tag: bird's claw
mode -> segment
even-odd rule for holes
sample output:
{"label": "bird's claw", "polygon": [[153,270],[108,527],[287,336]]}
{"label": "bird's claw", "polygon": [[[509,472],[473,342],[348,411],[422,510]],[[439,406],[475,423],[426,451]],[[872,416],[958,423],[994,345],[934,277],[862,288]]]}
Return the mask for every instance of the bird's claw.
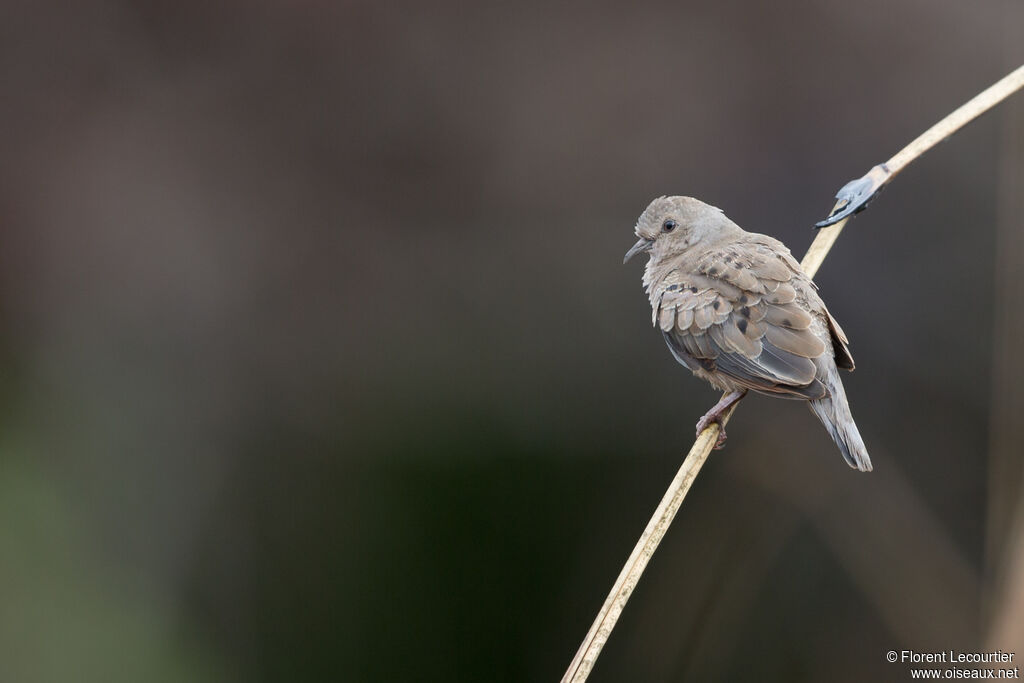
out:
{"label": "bird's claw", "polygon": [[722,422],[722,417],[721,413],[713,414],[714,410],[701,417],[696,426],[696,434],[698,438],[706,428],[713,424],[718,424],[719,428],[718,436],[714,448],[716,450],[722,449],[727,439],[726,431]]}
{"label": "bird's claw", "polygon": [[836,197],[839,202],[827,218],[815,224],[815,228],[823,228],[834,224],[863,210],[872,199],[875,198],[892,174],[884,162],[874,167],[864,176],[849,182],[837,192]]}

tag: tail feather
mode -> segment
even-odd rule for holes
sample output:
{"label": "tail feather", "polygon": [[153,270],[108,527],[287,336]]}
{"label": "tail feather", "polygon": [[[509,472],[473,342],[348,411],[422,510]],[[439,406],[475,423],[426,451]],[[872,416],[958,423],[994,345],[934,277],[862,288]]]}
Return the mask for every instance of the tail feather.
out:
{"label": "tail feather", "polygon": [[829,391],[829,395],[825,398],[809,401],[808,405],[813,413],[819,418],[840,449],[848,465],[861,471],[867,472],[872,470],[871,460],[852,416],[841,380],[834,366],[826,370],[822,379]]}

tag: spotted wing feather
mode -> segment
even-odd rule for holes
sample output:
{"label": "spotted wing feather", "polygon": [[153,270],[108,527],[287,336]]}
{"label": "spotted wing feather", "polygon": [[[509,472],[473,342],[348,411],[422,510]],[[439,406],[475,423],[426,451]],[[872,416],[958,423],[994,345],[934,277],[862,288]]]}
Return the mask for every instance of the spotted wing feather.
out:
{"label": "spotted wing feather", "polygon": [[801,306],[796,292],[801,279],[809,283],[795,265],[766,245],[733,245],[704,255],[692,271],[675,270],[662,282],[655,314],[659,325],[675,357],[695,371],[698,367],[712,374],[719,373],[738,386],[768,394],[807,399],[825,397],[829,392],[816,377],[817,369],[814,359],[826,352],[826,344],[812,332],[812,314]]}

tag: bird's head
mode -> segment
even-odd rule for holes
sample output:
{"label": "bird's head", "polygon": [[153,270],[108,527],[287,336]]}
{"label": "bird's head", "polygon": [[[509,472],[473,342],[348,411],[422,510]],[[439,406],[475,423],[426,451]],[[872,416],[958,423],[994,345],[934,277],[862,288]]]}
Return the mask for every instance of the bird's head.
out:
{"label": "bird's head", "polygon": [[653,259],[671,258],[698,244],[713,240],[731,228],[739,229],[719,209],[690,197],[678,196],[666,197],[662,196],[652,201],[638,219],[634,232],[639,239],[625,255],[624,263],[640,252],[650,252]]}

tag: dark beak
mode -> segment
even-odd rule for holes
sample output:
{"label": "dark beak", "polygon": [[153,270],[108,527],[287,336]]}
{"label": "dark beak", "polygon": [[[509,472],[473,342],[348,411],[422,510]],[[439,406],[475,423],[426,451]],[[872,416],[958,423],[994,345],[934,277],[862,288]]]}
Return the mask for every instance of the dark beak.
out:
{"label": "dark beak", "polygon": [[652,247],[655,241],[645,238],[641,238],[631,247],[625,255],[623,262],[624,264],[630,260],[634,256],[639,253],[649,251]]}

